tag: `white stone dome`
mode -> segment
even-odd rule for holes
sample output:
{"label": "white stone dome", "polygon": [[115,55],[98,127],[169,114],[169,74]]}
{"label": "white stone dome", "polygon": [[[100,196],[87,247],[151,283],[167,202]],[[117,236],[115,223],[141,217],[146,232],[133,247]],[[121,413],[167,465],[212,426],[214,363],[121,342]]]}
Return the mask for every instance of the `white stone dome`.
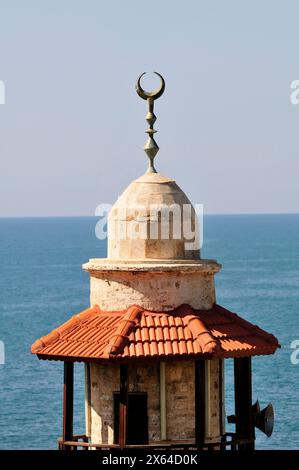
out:
{"label": "white stone dome", "polygon": [[190,260],[199,259],[199,231],[197,217],[193,206],[185,194],[179,187],[174,180],[157,173],[146,173],[131,183],[119,198],[110,211],[108,219],[108,258],[112,260]]}

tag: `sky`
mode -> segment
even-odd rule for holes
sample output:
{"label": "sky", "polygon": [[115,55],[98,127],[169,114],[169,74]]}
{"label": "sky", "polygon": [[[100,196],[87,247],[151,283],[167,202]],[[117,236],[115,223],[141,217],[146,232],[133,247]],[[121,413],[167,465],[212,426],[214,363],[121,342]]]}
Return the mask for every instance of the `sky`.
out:
{"label": "sky", "polygon": [[[0,217],[93,215],[98,204],[113,203],[131,181],[145,172],[148,160],[142,149],[146,139],[146,103],[137,96],[134,86],[139,73],[157,70],[165,77],[166,92],[155,104],[157,139],[160,148],[155,165],[161,173],[174,178],[194,204],[203,203],[205,214],[248,213],[280,213],[299,212],[299,106],[290,103],[291,81],[299,79],[298,40],[299,3],[295,1],[255,0],[245,2],[226,0],[147,1],[51,0],[0,0],[0,81],[5,84],[5,104],[0,104]],[[157,86],[158,80],[150,73],[142,84],[149,90]]]}

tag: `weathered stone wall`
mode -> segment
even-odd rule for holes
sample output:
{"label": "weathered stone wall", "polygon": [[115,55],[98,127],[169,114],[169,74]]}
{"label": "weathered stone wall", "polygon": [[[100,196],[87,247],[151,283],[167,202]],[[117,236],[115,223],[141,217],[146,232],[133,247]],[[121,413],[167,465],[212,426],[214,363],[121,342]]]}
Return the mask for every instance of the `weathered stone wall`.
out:
{"label": "weathered stone wall", "polygon": [[194,365],[194,361],[181,361],[183,362],[169,363],[166,364],[166,392],[167,438],[168,440],[189,439],[195,438],[195,388],[194,377],[195,379]]}
{"label": "weathered stone wall", "polygon": [[[193,361],[166,362],[165,374],[166,384],[166,424],[167,440],[195,439],[195,374]],[[114,439],[113,425],[114,421],[113,392],[119,391],[119,365],[107,365],[91,364],[91,441],[95,443],[105,443],[112,444]],[[132,365],[129,370],[129,392],[146,392],[148,397],[149,442],[160,440],[160,386],[159,363],[148,362],[141,365]],[[219,363],[218,359],[206,362],[206,441],[218,441],[220,436],[221,422],[221,401]]]}
{"label": "weathered stone wall", "polygon": [[159,375],[159,362],[155,363],[152,363],[141,365],[137,367],[130,367],[129,378],[129,392],[146,392],[148,395],[148,420],[149,438],[149,442],[160,440],[160,398]]}
{"label": "weathered stone wall", "polygon": [[100,444],[105,443],[112,444],[114,437],[113,426],[114,428],[114,414],[113,391],[119,391],[119,365],[108,365],[91,364],[90,376],[91,380],[91,442]]}
{"label": "weathered stone wall", "polygon": [[[107,365],[91,364],[91,441],[95,443],[107,443],[112,444],[114,439],[114,414],[113,393],[119,391],[119,365]],[[160,440],[160,402],[159,379],[159,363],[152,363],[129,367],[129,392],[146,392],[148,395],[148,411],[149,441]]]}
{"label": "weathered stone wall", "polygon": [[221,361],[215,359],[213,360],[206,361],[206,431],[206,442],[215,442],[219,441],[222,428],[222,400],[223,396],[222,383],[222,378],[220,372]]}
{"label": "weathered stone wall", "polygon": [[215,301],[214,276],[210,274],[197,273],[169,272],[167,274],[140,272],[123,272],[103,272],[91,275],[90,298],[91,305],[97,304],[102,310],[123,310],[134,304],[153,311],[162,311],[171,310],[183,304],[188,304],[194,308],[199,309],[211,309]]}
{"label": "weathered stone wall", "polygon": [[[195,374],[193,361],[184,361],[175,363],[167,363],[166,368],[167,432],[167,438],[171,440],[182,439],[191,439],[195,438]],[[206,372],[205,376],[206,386],[206,442],[216,442],[220,439],[222,419],[222,382],[220,376],[219,359],[206,361]]]}

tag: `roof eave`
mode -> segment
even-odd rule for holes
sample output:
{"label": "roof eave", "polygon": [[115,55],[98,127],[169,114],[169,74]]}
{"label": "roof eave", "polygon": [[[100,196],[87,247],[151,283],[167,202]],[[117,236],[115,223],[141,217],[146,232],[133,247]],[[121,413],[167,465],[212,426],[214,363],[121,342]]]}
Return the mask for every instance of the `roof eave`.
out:
{"label": "roof eave", "polygon": [[36,354],[39,360],[47,360],[67,362],[80,362],[93,363],[110,364],[132,362],[155,362],[159,361],[168,362],[173,362],[185,360],[193,360],[200,359],[204,360],[219,359],[229,359],[249,357],[273,355],[280,346],[279,344],[271,349],[262,351],[234,351],[236,352],[219,351],[216,353],[209,353],[187,354],[165,355],[143,356],[140,357],[136,356],[124,356],[96,357],[64,356],[58,355]]}

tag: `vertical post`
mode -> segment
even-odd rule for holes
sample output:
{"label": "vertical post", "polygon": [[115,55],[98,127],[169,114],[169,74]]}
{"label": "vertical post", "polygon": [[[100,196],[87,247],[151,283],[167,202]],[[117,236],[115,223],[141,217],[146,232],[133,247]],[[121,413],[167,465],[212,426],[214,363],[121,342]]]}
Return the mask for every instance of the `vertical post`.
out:
{"label": "vertical post", "polygon": [[128,364],[120,364],[120,389],[119,412],[119,443],[120,447],[124,447],[127,443],[128,433],[128,391],[129,385],[128,368]]}
{"label": "vertical post", "polygon": [[225,380],[224,367],[225,369],[224,359],[219,359],[219,407],[220,429],[220,435],[224,437],[225,431],[225,415],[226,417],[225,408]]}
{"label": "vertical post", "polygon": [[[254,432],[252,408],[252,384],[251,357],[246,357],[244,358],[234,358],[234,370],[235,392],[235,406],[236,428],[236,439],[254,439]],[[242,443],[238,445],[238,450],[254,450],[254,441],[246,443]]]}
{"label": "vertical post", "polygon": [[161,440],[163,441],[167,439],[167,424],[166,403],[166,390],[165,369],[165,362],[161,361],[160,364],[160,426]]}
{"label": "vertical post", "polygon": [[195,442],[199,450],[203,449],[205,442],[205,425],[206,421],[205,414],[206,403],[205,384],[205,360],[195,360]]}
{"label": "vertical post", "polygon": [[73,396],[74,374],[74,366],[73,362],[64,362],[64,377],[63,400],[63,432],[62,434],[63,442],[67,441],[72,440],[73,436]]}
{"label": "vertical post", "polygon": [[205,440],[210,440],[211,434],[211,403],[210,399],[211,391],[211,360],[207,360],[205,361],[204,362],[204,367],[205,379],[204,378],[205,393]]}
{"label": "vertical post", "polygon": [[88,363],[85,363],[85,419],[86,435],[87,437],[91,437],[91,386],[90,367],[90,363],[86,362]]}

